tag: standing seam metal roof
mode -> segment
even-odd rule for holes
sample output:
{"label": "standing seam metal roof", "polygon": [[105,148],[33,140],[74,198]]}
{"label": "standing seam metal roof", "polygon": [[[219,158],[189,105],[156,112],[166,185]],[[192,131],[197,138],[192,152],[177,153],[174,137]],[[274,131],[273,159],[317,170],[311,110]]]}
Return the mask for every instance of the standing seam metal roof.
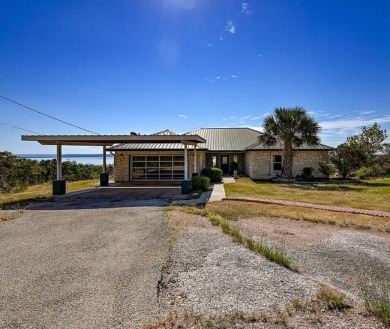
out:
{"label": "standing seam metal roof", "polygon": [[[206,150],[218,152],[239,152],[249,150],[282,150],[283,148],[282,143],[277,143],[273,146],[267,146],[257,141],[260,132],[250,128],[200,128],[182,135],[197,135],[205,139],[207,142],[196,145],[198,150]],[[115,145],[109,148],[111,150],[180,150],[184,149],[184,145],[180,143],[125,143]],[[309,146],[305,144],[300,147],[294,148],[301,150],[329,150],[333,148],[322,144],[315,146]],[[167,129],[150,135],[175,135],[177,134]],[[188,145],[189,150],[194,146]]]}

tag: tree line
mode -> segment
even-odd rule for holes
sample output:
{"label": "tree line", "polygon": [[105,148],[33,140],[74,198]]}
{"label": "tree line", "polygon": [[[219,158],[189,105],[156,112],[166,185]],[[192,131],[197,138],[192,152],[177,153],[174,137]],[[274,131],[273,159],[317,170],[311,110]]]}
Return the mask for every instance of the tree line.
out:
{"label": "tree line", "polygon": [[[56,179],[56,169],[57,163],[56,159],[41,160],[40,161],[22,158],[14,155],[11,152],[5,151],[0,153],[0,192],[11,192],[20,191],[26,188],[27,186],[39,184],[51,181]],[[74,161],[64,161],[62,164],[62,177],[68,181],[73,181],[91,179],[97,179],[102,171],[102,166],[98,165],[85,164],[81,164]],[[107,169],[109,173],[113,173],[113,166],[108,164]]]}

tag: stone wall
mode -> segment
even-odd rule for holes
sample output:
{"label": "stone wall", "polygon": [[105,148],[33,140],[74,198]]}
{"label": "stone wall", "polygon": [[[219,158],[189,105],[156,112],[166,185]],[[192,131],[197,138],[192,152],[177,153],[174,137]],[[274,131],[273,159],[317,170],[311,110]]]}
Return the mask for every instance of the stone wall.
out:
{"label": "stone wall", "polygon": [[[253,179],[270,179],[276,176],[282,172],[273,170],[273,155],[282,155],[282,151],[248,151],[245,156],[245,173]],[[328,159],[328,155],[326,151],[295,151],[293,159],[293,176],[301,175],[303,168],[308,167],[313,168],[313,175],[316,177],[324,177],[319,171],[319,162],[324,161]]]}
{"label": "stone wall", "polygon": [[[114,180],[117,182],[126,182],[130,180],[129,173],[130,175],[130,156],[133,155],[184,155],[184,149],[179,151],[115,151],[114,160]],[[206,166],[205,151],[196,151],[197,159],[197,166],[196,170],[199,174],[201,170]],[[190,179],[194,170],[194,154],[193,150],[188,150],[188,167],[189,177]]]}
{"label": "stone wall", "polygon": [[[239,166],[239,172],[243,172],[253,179],[270,179],[276,176],[282,172],[273,170],[273,155],[282,155],[282,151],[248,151],[244,154],[237,153]],[[130,155],[184,155],[184,151],[178,151],[116,151],[114,158],[114,179],[118,182],[125,182],[130,180],[129,174],[130,170]],[[328,156],[326,151],[295,151],[293,161],[293,173],[294,177],[302,174],[303,168],[308,167],[313,168],[313,175],[317,177],[322,177],[322,175],[318,170],[318,162],[326,160]],[[197,173],[200,173],[202,169],[210,164],[213,154],[202,151],[197,151]],[[191,178],[194,168],[194,154],[193,150],[188,150],[188,166],[189,178]],[[234,157],[234,153],[223,153],[229,156],[229,162],[233,161]],[[217,167],[220,160],[222,154],[215,154],[217,157]]]}

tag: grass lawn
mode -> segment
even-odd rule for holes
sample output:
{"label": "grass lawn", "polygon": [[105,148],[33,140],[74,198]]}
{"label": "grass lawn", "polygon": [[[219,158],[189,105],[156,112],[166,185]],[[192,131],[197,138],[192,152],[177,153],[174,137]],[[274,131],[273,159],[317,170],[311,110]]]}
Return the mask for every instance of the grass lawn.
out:
{"label": "grass lawn", "polygon": [[390,178],[372,179],[366,184],[336,183],[317,183],[313,184],[291,183],[283,183],[255,182],[247,178],[242,178],[233,183],[224,185],[227,197],[253,197],[306,202],[329,205],[344,206],[354,207],[364,209],[372,209],[390,211]]}
{"label": "grass lawn", "polygon": [[[0,193],[0,208],[15,205],[19,203],[28,202],[37,199],[52,196],[52,182],[31,186],[25,190],[20,192],[12,193]],[[66,188],[67,192],[89,188],[94,186],[98,182],[95,178],[94,180],[85,180],[73,182],[66,182]]]}

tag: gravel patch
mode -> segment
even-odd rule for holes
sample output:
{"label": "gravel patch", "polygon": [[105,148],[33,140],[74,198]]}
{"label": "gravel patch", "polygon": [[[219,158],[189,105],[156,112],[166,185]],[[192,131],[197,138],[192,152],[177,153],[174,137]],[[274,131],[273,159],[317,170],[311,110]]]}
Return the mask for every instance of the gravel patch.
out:
{"label": "gravel patch", "polygon": [[249,313],[271,310],[277,307],[282,307],[295,299],[309,299],[314,297],[319,288],[319,284],[253,253],[239,244],[232,242],[231,238],[223,234],[219,229],[209,225],[205,227],[188,227],[186,232],[177,239],[172,251],[171,271],[167,276],[165,286],[169,288],[166,292],[165,300],[181,307],[205,314],[211,314],[228,313],[238,311]]}
{"label": "gravel patch", "polygon": [[238,225],[242,231],[256,239],[265,241],[269,244],[284,250],[293,261],[293,263],[298,265],[302,272],[320,281],[334,286],[359,300],[362,296],[362,286],[369,276],[389,278],[390,268],[390,236],[386,234],[373,234],[367,231],[361,231],[346,229],[330,225],[318,224],[279,218],[268,218],[260,217],[251,219],[239,219]]}
{"label": "gravel patch", "polygon": [[[334,279],[342,277],[341,281],[347,285],[349,277],[354,275],[354,269],[348,268],[348,275],[343,274],[344,268],[334,269],[350,257],[350,253],[332,263],[333,252],[341,250],[356,253],[356,259],[363,257],[372,259],[372,263],[385,263],[382,269],[387,270],[388,250],[383,248],[386,238],[347,230],[342,230],[338,227],[283,219],[264,218],[259,225],[259,219],[240,219],[237,223],[243,233],[274,246],[282,248],[292,257],[294,262],[300,265],[305,273],[296,273],[274,263],[234,242],[217,227],[211,225],[207,218],[196,215],[174,211],[169,211],[170,224],[174,223],[176,239],[172,247],[170,266],[165,270],[161,284],[160,302],[166,314],[172,312],[166,317],[144,328],[150,329],[169,328],[219,327],[228,329],[239,328],[252,329],[259,328],[344,328],[385,329],[384,325],[365,310],[361,302],[351,293],[355,291],[348,286],[341,285]],[[351,307],[341,311],[330,310],[315,298],[322,283],[329,283],[337,292],[344,291],[351,297],[345,300]],[[327,249],[328,259],[315,252],[316,248]],[[293,300],[298,300],[306,306],[295,308]],[[257,317],[257,321],[248,321],[251,316]],[[351,264],[355,259],[349,258]]]}

